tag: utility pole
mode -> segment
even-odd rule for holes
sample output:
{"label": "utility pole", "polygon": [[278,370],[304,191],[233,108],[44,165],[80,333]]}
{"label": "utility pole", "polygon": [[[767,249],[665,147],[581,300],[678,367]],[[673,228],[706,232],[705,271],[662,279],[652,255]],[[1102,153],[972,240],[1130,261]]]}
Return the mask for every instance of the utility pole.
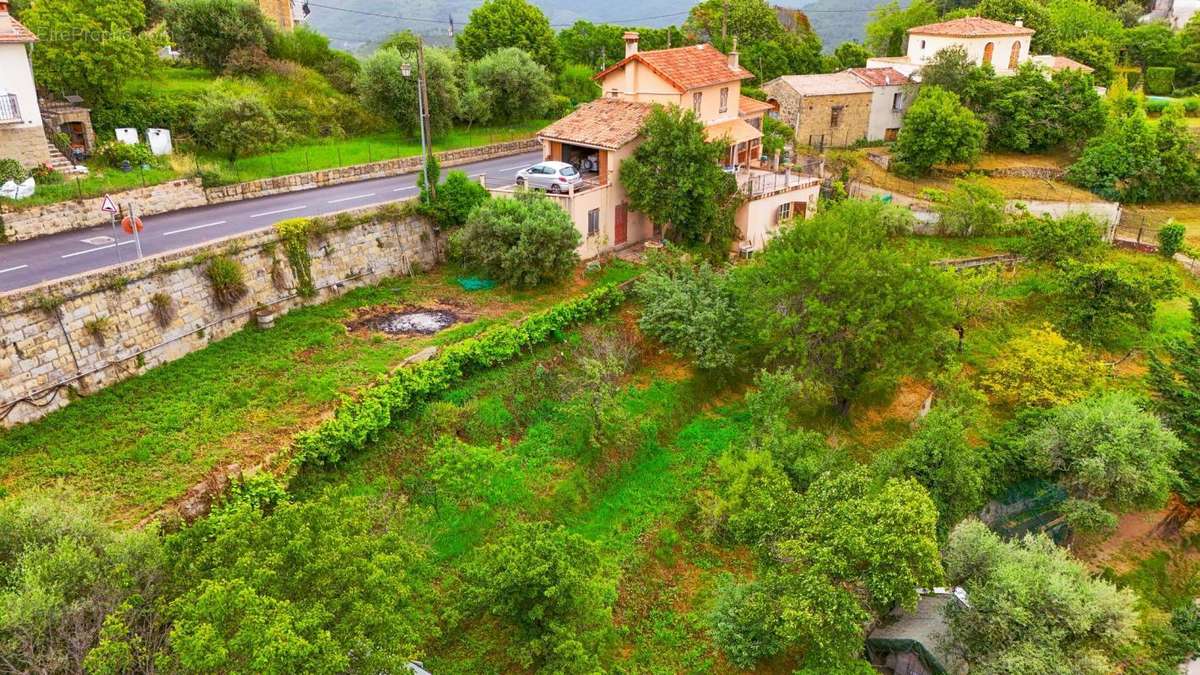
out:
{"label": "utility pole", "polygon": [[429,109],[425,63],[423,45],[423,40],[418,36],[418,87],[419,111],[421,118],[422,151],[423,159],[423,170],[428,193],[431,201],[436,199],[436,186],[430,180],[428,173],[428,165],[430,153],[431,137]]}

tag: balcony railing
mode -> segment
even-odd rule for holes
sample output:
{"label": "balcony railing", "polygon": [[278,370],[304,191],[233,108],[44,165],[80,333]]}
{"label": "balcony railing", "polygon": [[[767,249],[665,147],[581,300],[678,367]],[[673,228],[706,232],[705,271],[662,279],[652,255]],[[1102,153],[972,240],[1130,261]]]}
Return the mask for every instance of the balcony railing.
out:
{"label": "balcony railing", "polygon": [[752,170],[745,173],[738,173],[738,185],[745,196],[750,199],[760,199],[788,191],[816,186],[819,182],[817,178],[807,175],[798,175],[790,172],[778,173],[762,170]]}
{"label": "balcony railing", "polygon": [[0,94],[0,123],[6,123],[21,122],[22,120],[20,109],[16,94]]}

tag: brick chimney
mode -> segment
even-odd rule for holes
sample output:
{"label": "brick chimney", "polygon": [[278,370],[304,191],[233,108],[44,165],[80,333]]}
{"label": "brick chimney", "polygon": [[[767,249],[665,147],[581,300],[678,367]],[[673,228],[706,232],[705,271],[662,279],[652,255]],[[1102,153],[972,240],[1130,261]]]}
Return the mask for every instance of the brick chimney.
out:
{"label": "brick chimney", "polygon": [[1022,18],[1018,18],[1014,21],[1014,25],[1019,28],[1023,26],[1023,20]]}
{"label": "brick chimney", "polygon": [[639,35],[637,32],[629,31],[624,33],[623,37],[625,44],[625,57],[628,57],[638,53],[639,45]]}
{"label": "brick chimney", "polygon": [[740,69],[739,62],[739,53],[737,47],[737,38],[735,35],[732,39],[732,48],[728,55],[728,63],[731,69],[736,70]]}

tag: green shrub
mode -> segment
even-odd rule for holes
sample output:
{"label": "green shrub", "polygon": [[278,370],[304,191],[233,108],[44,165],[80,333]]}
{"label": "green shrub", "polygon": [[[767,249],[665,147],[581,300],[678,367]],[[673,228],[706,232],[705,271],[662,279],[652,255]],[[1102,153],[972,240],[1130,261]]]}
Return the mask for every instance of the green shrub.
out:
{"label": "green shrub", "polygon": [[1125,73],[1128,89],[1132,91],[1137,88],[1141,81],[1141,73],[1135,70],[1133,71],[1126,71]]}
{"label": "green shrub", "polygon": [[773,656],[783,649],[784,644],[774,627],[777,610],[775,602],[761,582],[738,584],[727,580],[718,591],[716,602],[709,619],[714,642],[731,663],[741,668],[751,669],[761,660]]}
{"label": "green shrub", "polygon": [[23,181],[26,176],[25,170],[17,160],[8,158],[0,159],[0,184],[10,181],[19,182]]}
{"label": "green shrub", "polygon": [[1102,242],[1102,224],[1087,214],[1075,213],[1056,219],[1049,216],[1027,216],[1019,226],[1025,231],[1025,237],[1019,248],[1021,253],[1028,258],[1035,261],[1058,262],[1072,258],[1078,258],[1099,247]]}
{"label": "green shrub", "polygon": [[1144,109],[1149,114],[1162,114],[1172,102],[1164,99],[1146,99],[1144,103]]}
{"label": "green shrub", "polygon": [[1200,115],[1200,98],[1194,97],[1190,97],[1183,100],[1182,104],[1186,115],[1189,117],[1195,117]]}
{"label": "green shrub", "polygon": [[552,94],[549,98],[546,105],[546,117],[551,118],[557,118],[565,116],[574,110],[574,105],[569,97],[559,94]]}
{"label": "green shrub", "polygon": [[284,251],[296,283],[296,291],[301,297],[310,298],[316,294],[311,268],[311,259],[308,249],[308,240],[313,227],[313,220],[309,218],[296,218],[278,222],[275,226],[276,231],[284,247]]}
{"label": "green shrub", "polygon": [[336,464],[374,440],[398,418],[432,395],[446,391],[452,384],[471,372],[491,367],[520,355],[524,350],[551,339],[561,339],[564,329],[608,312],[624,301],[623,293],[615,286],[604,286],[583,297],[567,301],[529,317],[518,326],[504,325],[494,326],[476,337],[467,339],[446,348],[434,359],[399,371],[377,386],[367,391],[357,400],[345,402],[330,419],[296,437],[296,464]]}
{"label": "green shrub", "polygon": [[424,208],[426,212],[440,228],[458,227],[465,224],[472,211],[490,198],[489,192],[479,183],[471,179],[463,171],[453,171],[448,174],[445,182],[438,186],[435,201]]}
{"label": "green shrub", "polygon": [[233,308],[249,291],[245,283],[243,269],[238,262],[227,256],[217,256],[210,260],[205,273],[211,285],[215,304],[220,308],[225,309]]}
{"label": "green shrub", "polygon": [[102,144],[97,150],[95,154],[109,166],[115,168],[121,168],[124,162],[128,162],[132,167],[136,168],[141,165],[153,165],[155,157],[148,145],[143,143],[133,144],[126,144],[114,140]]}
{"label": "green shrub", "polygon": [[1159,253],[1165,257],[1171,258],[1183,248],[1184,239],[1186,232],[1185,226],[1172,220],[1163,226],[1159,231],[1157,237],[1158,241]]}
{"label": "green shrub", "polygon": [[1162,66],[1154,66],[1146,68],[1145,85],[1146,94],[1163,96],[1172,94],[1174,88],[1175,72],[1175,68]]}
{"label": "green shrub", "polygon": [[576,250],[582,239],[569,214],[550,198],[534,192],[519,192],[514,199],[494,199],[483,202],[471,215],[464,226],[452,236],[451,245],[454,256],[468,267],[475,269],[502,283],[522,288],[560,280],[568,276],[579,262]]}

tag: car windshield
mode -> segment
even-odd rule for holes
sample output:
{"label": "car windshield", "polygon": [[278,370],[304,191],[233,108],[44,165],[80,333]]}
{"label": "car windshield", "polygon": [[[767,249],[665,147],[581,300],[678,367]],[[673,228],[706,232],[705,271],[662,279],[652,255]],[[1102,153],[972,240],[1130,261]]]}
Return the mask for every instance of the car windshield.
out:
{"label": "car windshield", "polygon": [[561,175],[567,176],[571,176],[578,175],[576,171],[572,166],[563,167],[560,171]]}

